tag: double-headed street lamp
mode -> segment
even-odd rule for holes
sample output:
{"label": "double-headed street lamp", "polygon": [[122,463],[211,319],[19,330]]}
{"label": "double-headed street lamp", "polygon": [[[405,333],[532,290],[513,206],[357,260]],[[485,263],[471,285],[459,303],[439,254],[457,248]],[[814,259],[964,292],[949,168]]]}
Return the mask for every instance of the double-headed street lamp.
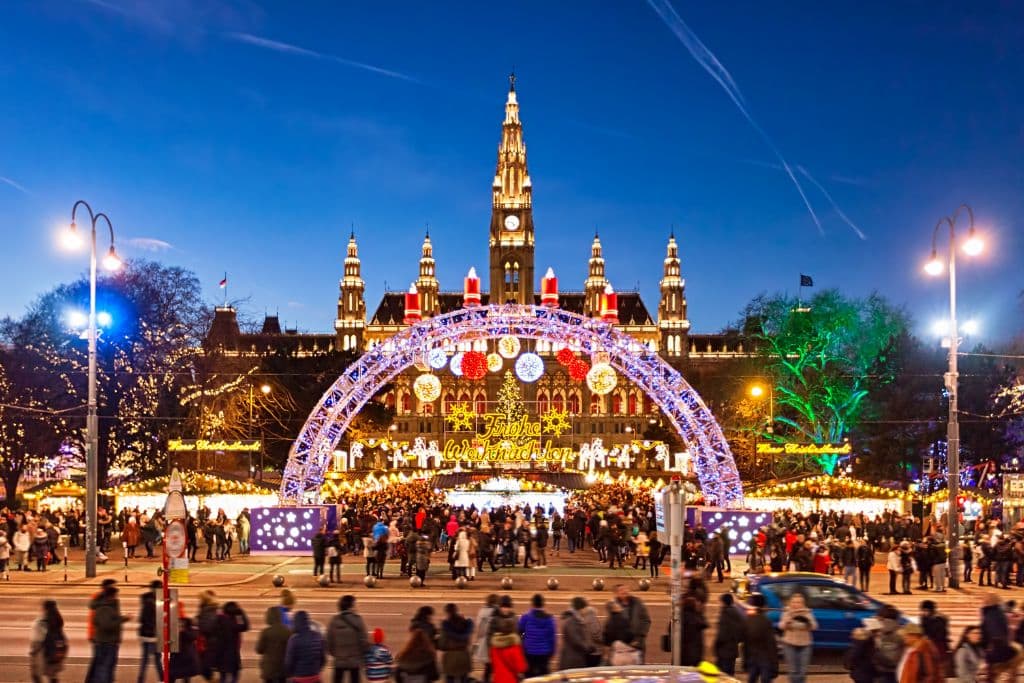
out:
{"label": "double-headed street lamp", "polygon": [[[948,226],[949,236],[948,261],[948,272],[950,301],[948,372],[944,375],[948,397],[947,450],[948,497],[948,534],[950,541],[950,587],[955,588],[959,586],[959,525],[958,516],[959,472],[958,375],[957,360],[960,329],[957,324],[956,253],[959,246],[967,256],[977,256],[984,250],[984,243],[975,232],[973,210],[966,204],[962,204],[952,215],[940,219],[933,230],[931,257],[924,266],[925,272],[932,276],[940,276],[946,267],[938,257],[937,244],[939,233],[943,226]],[[969,222],[967,238],[957,245],[956,222],[962,210],[966,212]]]}
{"label": "double-headed street lamp", "polygon": [[94,213],[90,205],[80,199],[73,205],[70,228],[64,235],[63,243],[67,248],[76,249],[82,246],[82,238],[75,221],[77,211],[80,206],[85,208],[89,215],[91,232],[89,281],[90,285],[90,297],[87,332],[88,346],[88,382],[86,464],[87,470],[86,495],[86,539],[85,543],[86,577],[91,578],[96,577],[97,549],[98,478],[98,428],[97,405],[97,323],[96,300],[97,268],[97,224],[101,219],[107,224],[110,236],[110,246],[103,260],[104,268],[113,271],[119,269],[122,264],[115,250],[113,229],[109,218],[103,213]]}

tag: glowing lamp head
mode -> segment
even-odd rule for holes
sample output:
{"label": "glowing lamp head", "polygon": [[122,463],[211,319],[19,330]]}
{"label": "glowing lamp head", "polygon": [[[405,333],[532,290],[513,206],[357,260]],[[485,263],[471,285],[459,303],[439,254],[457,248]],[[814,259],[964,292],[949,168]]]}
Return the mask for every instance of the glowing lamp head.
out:
{"label": "glowing lamp head", "polygon": [[260,388],[260,391],[265,395],[269,395],[271,392],[271,386],[267,384],[263,384]]}
{"label": "glowing lamp head", "polygon": [[72,310],[67,315],[67,321],[70,327],[74,329],[80,329],[88,325],[88,317],[84,312],[77,310]]}
{"label": "glowing lamp head", "polygon": [[750,388],[749,392],[752,397],[756,398],[760,398],[764,393],[764,388],[760,385],[755,385]]}
{"label": "glowing lamp head", "polygon": [[72,222],[67,230],[61,231],[60,240],[62,247],[70,251],[77,250],[81,247],[83,242],[81,235],[77,230],[76,224]]}
{"label": "glowing lamp head", "polygon": [[980,330],[980,327],[978,321],[972,319],[966,321],[961,325],[961,329],[964,334],[971,335],[977,335]]}
{"label": "glowing lamp head", "polygon": [[944,270],[942,262],[938,258],[937,253],[933,249],[930,259],[924,264],[924,270],[928,275],[937,276],[941,274]]}
{"label": "glowing lamp head", "polygon": [[96,318],[97,324],[101,327],[110,327],[112,324],[112,318],[111,314],[105,311],[101,311],[96,314]]}
{"label": "glowing lamp head", "polygon": [[972,228],[962,246],[964,253],[970,256],[977,256],[984,250],[984,242],[976,233],[973,228]]}
{"label": "glowing lamp head", "polygon": [[112,244],[103,259],[103,265],[106,270],[111,271],[116,271],[120,269],[122,265],[122,261],[117,254],[113,245]]}

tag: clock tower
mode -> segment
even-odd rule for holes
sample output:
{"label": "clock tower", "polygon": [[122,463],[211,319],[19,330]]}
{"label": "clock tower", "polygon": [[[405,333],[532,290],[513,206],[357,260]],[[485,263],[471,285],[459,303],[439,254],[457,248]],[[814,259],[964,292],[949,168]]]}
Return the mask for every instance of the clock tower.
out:
{"label": "clock tower", "polygon": [[492,188],[493,194],[489,244],[490,252],[490,304],[511,303],[534,304],[534,246],[535,238],[532,211],[532,184],[527,170],[526,149],[523,138],[515,87],[515,75],[511,74],[501,140],[498,150],[497,166]]}

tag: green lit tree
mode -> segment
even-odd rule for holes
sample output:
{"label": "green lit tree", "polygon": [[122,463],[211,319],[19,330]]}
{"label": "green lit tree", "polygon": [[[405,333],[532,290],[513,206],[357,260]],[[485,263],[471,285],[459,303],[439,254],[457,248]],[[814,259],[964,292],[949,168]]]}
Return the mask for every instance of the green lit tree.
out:
{"label": "green lit tree", "polygon": [[[763,363],[774,384],[775,430],[760,437],[782,442],[838,443],[859,423],[870,391],[893,380],[892,353],[894,345],[907,326],[906,315],[875,293],[863,299],[846,298],[835,290],[825,290],[801,304],[796,298],[782,295],[757,297],[745,310],[745,331],[756,340]],[[825,469],[835,464],[823,461],[819,463]]]}
{"label": "green lit tree", "polygon": [[504,416],[508,422],[518,422],[525,414],[523,400],[519,382],[511,370],[506,370],[504,376],[503,383],[497,394],[498,406],[498,412]]}

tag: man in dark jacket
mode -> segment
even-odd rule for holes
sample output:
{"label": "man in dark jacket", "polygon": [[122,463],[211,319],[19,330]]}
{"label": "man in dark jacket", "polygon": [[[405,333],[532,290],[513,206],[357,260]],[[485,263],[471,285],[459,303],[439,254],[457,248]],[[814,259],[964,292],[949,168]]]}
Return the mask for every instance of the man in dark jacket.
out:
{"label": "man in dark jacket", "polygon": [[94,633],[93,638],[93,660],[90,665],[90,677],[86,683],[113,683],[117,666],[119,646],[122,639],[123,624],[130,618],[121,614],[117,587],[109,583],[90,603],[90,608],[93,612]]}
{"label": "man in dark jacket", "polygon": [[749,683],[769,683],[775,678],[778,667],[778,648],[774,626],[764,614],[765,601],[763,596],[754,594],[750,599],[750,603],[755,609],[754,613],[747,617],[745,626],[744,641],[744,658]]}
{"label": "man in dark jacket", "polygon": [[560,671],[577,668],[584,668],[588,666],[589,658],[595,651],[593,636],[589,631],[583,612],[587,607],[587,601],[581,597],[574,597],[571,602],[571,609],[567,610],[562,614],[561,627],[562,643],[558,665]]}
{"label": "man in dark jacket", "polygon": [[333,656],[335,669],[334,679],[335,683],[342,683],[347,672],[349,676],[349,683],[360,683],[360,671],[363,665],[364,656],[370,647],[369,638],[365,624],[361,616],[355,612],[355,596],[345,594],[339,601],[339,611],[329,623],[327,631],[327,650]]}
{"label": "man in dark jacket", "polygon": [[640,599],[630,595],[628,587],[621,584],[616,587],[616,600],[620,605],[629,623],[634,640],[628,644],[640,651],[641,663],[644,663],[643,659],[646,651],[646,638],[651,628],[651,619],[645,604]]}
{"label": "man in dark jacket", "polygon": [[556,626],[554,617],[543,610],[544,599],[542,594],[535,594],[532,599],[532,609],[521,616],[518,625],[518,630],[523,639],[522,644],[528,667],[526,676],[529,678],[547,675],[550,671],[550,661],[555,649]]}
{"label": "man in dark jacket", "polygon": [[260,632],[256,647],[256,652],[261,655],[260,666],[260,676],[263,681],[278,682],[285,680],[285,658],[287,646],[292,633],[290,629],[281,623],[281,612],[275,605],[267,609],[266,616],[267,626]]}
{"label": "man in dark jacket", "polygon": [[739,655],[739,644],[744,641],[745,633],[745,614],[734,603],[732,593],[723,593],[720,599],[722,604],[714,644],[714,648],[717,668],[724,673],[731,675],[735,675],[736,660]]}
{"label": "man in dark jacket", "polygon": [[[323,638],[318,632],[311,629],[308,613],[300,610],[294,614],[294,632],[288,642],[285,655],[285,670],[287,676],[295,679],[319,675],[326,662],[326,654]],[[358,683],[359,678],[357,669],[352,683]],[[335,681],[340,683],[341,679],[336,676]]]}
{"label": "man in dark jacket", "polygon": [[157,673],[157,681],[163,681],[163,673],[162,652],[160,648],[158,635],[161,633],[162,619],[157,610],[157,590],[162,590],[162,581],[156,580],[150,583],[150,589],[139,597],[141,602],[138,618],[138,632],[141,648],[141,656],[138,679],[140,683],[145,680],[146,670],[151,657],[154,661]]}
{"label": "man in dark jacket", "polygon": [[315,578],[324,574],[324,568],[327,551],[327,540],[326,527],[321,527],[311,540],[311,549],[313,557],[313,577]]}
{"label": "man in dark jacket", "polygon": [[947,616],[937,613],[935,601],[925,600],[920,603],[920,625],[926,638],[932,641],[940,658],[944,661],[948,660],[950,656],[949,630]]}

